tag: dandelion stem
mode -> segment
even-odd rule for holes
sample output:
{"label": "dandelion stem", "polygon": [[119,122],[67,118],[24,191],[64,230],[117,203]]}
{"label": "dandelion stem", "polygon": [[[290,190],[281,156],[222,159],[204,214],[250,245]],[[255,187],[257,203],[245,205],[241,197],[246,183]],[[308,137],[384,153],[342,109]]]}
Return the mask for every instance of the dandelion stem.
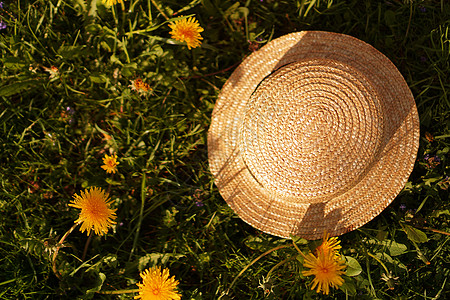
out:
{"label": "dandelion stem", "polygon": [[169,20],[169,17],[163,12],[155,1],[156,0],[151,0],[152,3],[155,7],[163,16],[166,20]]}
{"label": "dandelion stem", "polygon": [[91,233],[89,235],[88,239],[86,241],[82,256],[81,260],[84,261],[87,253],[87,251],[93,236],[93,231],[91,231]]}
{"label": "dandelion stem", "polygon": [[291,247],[291,245],[283,245],[276,247],[265,252],[256,258],[252,261],[235,277],[230,286],[227,290],[226,295],[229,292],[239,277],[251,266],[258,261],[258,260],[274,251],[285,248]]}
{"label": "dandelion stem", "polygon": [[81,222],[77,222],[65,233],[61,239],[56,245],[56,249],[53,255],[52,262],[52,267],[53,271],[57,278],[61,280],[62,278],[61,274],[59,272],[56,267],[56,258],[59,252],[59,250],[63,245],[63,243],[67,237]]}
{"label": "dandelion stem", "polygon": [[450,236],[450,233],[443,231],[428,227],[422,227],[422,229],[428,230],[433,232],[438,233],[445,235]]}
{"label": "dandelion stem", "polygon": [[378,258],[372,254],[368,252],[367,253],[367,254],[376,260],[381,264],[384,269],[387,275],[389,272],[389,271],[382,261]]}
{"label": "dandelion stem", "polygon": [[141,224],[142,224],[144,211],[145,205],[146,183],[146,175],[144,172],[143,174],[141,186],[141,205],[139,215],[138,223],[136,226],[136,233],[133,241],[133,245],[130,252],[129,261],[132,257],[134,253],[136,247],[140,232]]}
{"label": "dandelion stem", "polygon": [[96,293],[101,294],[119,294],[134,293],[139,292],[139,289],[133,289],[129,290],[124,290],[108,291],[96,291]]}
{"label": "dandelion stem", "polygon": [[371,288],[370,293],[373,297],[376,297],[376,292],[374,287],[372,281],[370,273],[370,265],[368,257],[366,257],[366,265],[368,280]]}
{"label": "dandelion stem", "polygon": [[306,257],[304,254],[298,247],[294,241],[293,239],[292,241],[293,245],[297,251],[301,254],[303,258],[307,258]]}
{"label": "dandelion stem", "polygon": [[296,257],[295,255],[294,257],[290,257],[285,259],[282,261],[278,263],[273,267],[271,268],[267,274],[266,278],[269,278],[271,274],[275,269],[284,264],[297,258]]}

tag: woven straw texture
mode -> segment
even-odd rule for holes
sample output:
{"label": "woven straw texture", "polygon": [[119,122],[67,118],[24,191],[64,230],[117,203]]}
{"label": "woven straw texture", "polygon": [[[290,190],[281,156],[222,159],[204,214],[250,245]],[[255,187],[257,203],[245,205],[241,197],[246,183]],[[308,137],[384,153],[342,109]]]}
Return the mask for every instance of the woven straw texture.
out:
{"label": "woven straw texture", "polygon": [[390,204],[404,186],[414,166],[419,142],[419,119],[414,99],[403,77],[389,59],[371,46],[355,38],[346,35],[326,32],[310,31],[289,34],[274,40],[245,59],[226,82],[216,102],[208,135],[208,152],[210,169],[221,194],[230,206],[245,222],[267,233],[282,237],[293,235],[309,239],[320,239],[325,231],[334,236],[356,229],[371,220]]}

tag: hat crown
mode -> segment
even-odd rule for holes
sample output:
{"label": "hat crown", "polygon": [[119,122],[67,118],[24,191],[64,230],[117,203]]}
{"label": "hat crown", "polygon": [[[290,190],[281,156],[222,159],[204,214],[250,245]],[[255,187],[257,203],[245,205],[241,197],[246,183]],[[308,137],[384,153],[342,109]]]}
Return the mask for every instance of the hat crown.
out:
{"label": "hat crown", "polygon": [[369,171],[380,147],[384,128],[383,107],[378,98],[378,94],[369,79],[347,66],[334,60],[326,59],[314,59],[285,65],[263,80],[248,101],[240,133],[240,145],[245,163],[255,178],[264,188],[285,201],[308,203],[323,202],[353,187],[363,175]]}

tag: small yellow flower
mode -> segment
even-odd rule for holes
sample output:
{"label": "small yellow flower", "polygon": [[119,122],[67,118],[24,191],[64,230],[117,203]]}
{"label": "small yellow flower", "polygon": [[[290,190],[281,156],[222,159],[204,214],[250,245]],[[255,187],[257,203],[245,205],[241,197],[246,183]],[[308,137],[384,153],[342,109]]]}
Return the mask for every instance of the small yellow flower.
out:
{"label": "small yellow flower", "polygon": [[103,159],[103,161],[104,165],[100,166],[108,173],[115,173],[117,170],[117,165],[120,163],[118,162],[117,161],[117,155],[115,154],[111,156],[108,156],[106,153],[105,156]]}
{"label": "small yellow flower", "polygon": [[181,295],[177,292],[176,288],[179,283],[173,276],[169,279],[169,269],[163,269],[162,273],[160,267],[154,267],[144,271],[144,272],[140,274],[143,280],[142,284],[137,282],[139,289],[139,295],[135,296],[134,299],[153,300],[177,300],[181,299]]}
{"label": "small yellow flower", "polygon": [[86,230],[88,235],[92,229],[96,234],[101,235],[106,234],[109,227],[116,223],[114,220],[116,218],[115,211],[118,209],[111,209],[110,206],[112,201],[108,199],[109,195],[100,188],[93,187],[89,190],[81,191],[79,195],[75,194],[74,197],[69,206],[81,209],[79,217],[74,223],[82,223],[80,230],[83,232]]}
{"label": "small yellow flower", "polygon": [[340,275],[345,274],[345,261],[341,259],[339,252],[341,248],[340,242],[337,237],[333,237],[329,238],[329,235],[325,233],[323,239],[322,244],[314,250],[315,255],[311,253],[306,256],[303,263],[304,267],[308,268],[311,270],[302,271],[303,276],[309,276],[314,275],[315,277],[312,282],[311,290],[317,286],[317,292],[323,291],[325,294],[329,294],[329,285],[336,288],[341,285],[342,285],[344,281]]}
{"label": "small yellow flower", "polygon": [[136,91],[140,94],[144,94],[152,90],[148,84],[143,82],[142,79],[138,78],[134,80],[130,80],[131,84],[129,86],[132,90]]}
{"label": "small yellow flower", "polygon": [[315,257],[311,252],[304,258],[303,266],[311,270],[302,271],[303,276],[310,276],[314,275],[315,277],[312,282],[311,290],[317,286],[317,294],[321,291],[328,295],[329,293],[329,286],[336,288],[342,285],[344,281],[341,276],[346,271],[342,271],[346,266],[344,261],[339,257],[337,258],[333,252],[318,251]]}
{"label": "small yellow flower", "polygon": [[102,0],[102,2],[108,6],[111,6],[116,4],[117,3],[121,3],[124,1],[122,0]]}
{"label": "small yellow flower", "polygon": [[173,39],[183,42],[186,42],[188,49],[195,48],[200,46],[202,38],[200,34],[204,29],[200,26],[197,20],[193,17],[187,18],[175,21],[175,23],[172,23],[168,26],[173,30],[169,32]]}
{"label": "small yellow flower", "polygon": [[319,251],[327,252],[331,252],[337,256],[339,257],[340,255],[338,251],[342,248],[340,244],[340,242],[337,237],[333,237],[329,238],[329,235],[325,233],[324,235],[322,244],[316,248],[316,253],[321,252]]}

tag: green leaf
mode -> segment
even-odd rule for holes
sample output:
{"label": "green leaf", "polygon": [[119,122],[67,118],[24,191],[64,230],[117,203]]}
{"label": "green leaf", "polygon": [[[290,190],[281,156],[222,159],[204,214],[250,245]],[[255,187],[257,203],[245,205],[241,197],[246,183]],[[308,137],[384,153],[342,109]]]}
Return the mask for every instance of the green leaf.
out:
{"label": "green leaf", "polygon": [[103,284],[106,278],[106,275],[103,273],[99,272],[96,280],[95,285],[94,287],[86,291],[86,294],[94,293],[101,290]]}
{"label": "green leaf", "polygon": [[104,83],[109,82],[109,78],[106,76],[102,74],[98,76],[93,76],[93,75],[89,77],[91,81],[91,82],[96,83]]}
{"label": "green leaf", "polygon": [[368,239],[366,242],[369,244],[373,244],[380,245],[388,249],[390,253],[391,256],[397,256],[402,254],[406,252],[407,248],[407,246],[388,239],[381,241],[374,239]]}
{"label": "green leaf", "polygon": [[93,35],[99,35],[101,33],[102,27],[101,25],[95,23],[91,23],[91,24],[86,25],[85,30],[89,33]]}
{"label": "green leaf", "polygon": [[414,242],[419,243],[423,243],[428,241],[427,235],[422,231],[411,226],[405,224],[404,227],[404,229],[407,235],[408,239],[409,239]]}
{"label": "green leaf", "polygon": [[248,17],[249,13],[249,9],[246,7],[239,7],[237,10],[238,12],[246,18]]}
{"label": "green leaf", "polygon": [[133,62],[133,63],[128,64],[124,64],[122,69],[122,73],[124,75],[122,76],[129,77],[133,76],[138,68],[137,64]]}
{"label": "green leaf", "polygon": [[249,248],[253,250],[262,250],[260,249],[265,246],[262,245],[263,240],[260,237],[256,236],[249,236],[244,242],[245,245]]}
{"label": "green leaf", "polygon": [[[175,258],[173,259],[177,260],[182,258],[186,256],[182,254],[170,253],[149,253],[144,256],[140,257],[138,261],[138,268],[139,272],[141,272],[146,268],[149,263],[151,267],[152,266],[159,265],[163,265],[167,263],[167,261],[171,258]],[[133,268],[135,267],[133,264]]]}
{"label": "green leaf", "polygon": [[106,178],[105,180],[108,184],[118,186],[123,185],[123,183],[118,181],[116,181],[110,178]]}
{"label": "green leaf", "polygon": [[80,0],[74,0],[74,7],[79,14],[81,14],[87,11],[87,6],[85,2],[86,1]]}
{"label": "green leaf", "polygon": [[25,81],[21,81],[13,83],[9,85],[1,86],[0,89],[0,96],[4,96],[6,97],[14,95],[19,93],[29,88],[29,87],[36,86],[42,82],[42,80],[29,80]]}
{"label": "green leaf", "polygon": [[96,17],[97,15],[97,0],[92,0],[90,5],[90,9],[88,15],[92,17]]}
{"label": "green leaf", "polygon": [[22,70],[25,68],[30,64],[22,58],[16,57],[7,57],[3,59],[2,58],[3,63],[3,67],[6,69],[15,70],[13,71]]}
{"label": "green leaf", "polygon": [[346,275],[351,277],[359,275],[362,271],[362,268],[358,261],[352,257],[348,256],[345,256],[347,263]]}
{"label": "green leaf", "polygon": [[117,255],[113,254],[108,254],[102,258],[101,262],[107,266],[113,268],[117,267],[118,263]]}
{"label": "green leaf", "polygon": [[165,211],[165,215],[163,218],[163,222],[168,228],[175,226],[177,223],[177,221],[175,217],[179,211],[174,207],[172,207],[171,210],[167,209]]}
{"label": "green leaf", "polygon": [[394,259],[393,261],[392,257],[385,253],[375,253],[375,258],[376,256],[379,260],[384,261],[390,263],[394,263]]}
{"label": "green leaf", "polygon": [[236,2],[227,9],[224,14],[224,17],[227,18],[231,15],[237,10],[240,5],[240,3],[238,2]]}
{"label": "green leaf", "polygon": [[437,151],[436,154],[437,155],[442,157],[443,156],[449,152],[450,151],[450,147],[445,147],[444,149],[440,150]]}
{"label": "green leaf", "polygon": [[402,254],[406,252],[407,248],[407,246],[403,244],[395,242],[396,241],[389,241],[389,243],[387,245],[389,251],[391,256],[397,256]]}
{"label": "green leaf", "polygon": [[384,230],[379,230],[377,233],[376,238],[381,241],[384,241],[388,236],[388,232]]}
{"label": "green leaf", "polygon": [[57,50],[58,54],[67,59],[73,59],[85,54],[85,50],[83,49],[87,46],[82,45],[84,46],[62,46]]}
{"label": "green leaf", "polygon": [[113,54],[112,56],[111,54],[110,61],[113,64],[118,64],[122,66],[124,65],[117,56]]}
{"label": "green leaf", "polygon": [[158,57],[159,57],[163,56],[164,52],[163,48],[160,45],[156,44],[154,45],[153,45],[150,51],[150,53],[156,55]]}
{"label": "green leaf", "polygon": [[434,177],[432,178],[423,178],[423,182],[424,182],[426,186],[432,186],[432,184],[438,181],[440,181],[441,178],[439,177]]}
{"label": "green leaf", "polygon": [[345,276],[343,276],[344,282],[339,288],[348,295],[353,296],[357,295],[356,294],[356,288],[352,278]]}
{"label": "green leaf", "polygon": [[401,268],[407,271],[407,267],[397,259],[393,259],[392,257],[385,253],[375,253],[375,257],[376,257],[381,261],[382,261],[395,265],[399,268]]}
{"label": "green leaf", "polygon": [[450,215],[450,210],[446,209],[448,210],[437,210],[432,212],[431,215],[431,216],[436,218],[441,216],[442,215]]}
{"label": "green leaf", "polygon": [[138,268],[139,272],[141,272],[145,269],[149,262],[151,262],[152,267],[154,265],[160,264],[164,265],[168,260],[169,256],[162,253],[150,253],[152,254],[147,254],[139,259],[139,263]]}
{"label": "green leaf", "polygon": [[308,244],[308,241],[306,239],[290,234],[290,237],[294,243],[304,245]]}

